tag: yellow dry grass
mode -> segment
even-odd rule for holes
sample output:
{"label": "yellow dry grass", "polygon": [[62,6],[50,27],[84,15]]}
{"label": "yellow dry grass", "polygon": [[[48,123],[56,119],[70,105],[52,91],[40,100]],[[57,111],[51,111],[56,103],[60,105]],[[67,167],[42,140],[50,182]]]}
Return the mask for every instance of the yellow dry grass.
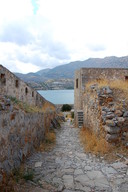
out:
{"label": "yellow dry grass", "polygon": [[49,132],[47,133],[46,133],[44,142],[42,143],[41,144],[39,148],[39,151],[48,151],[52,149],[55,144],[56,140],[56,136],[54,132]]}
{"label": "yellow dry grass", "polygon": [[16,97],[10,97],[11,100],[16,110],[17,109],[21,109],[28,113],[44,112],[51,111],[55,111],[56,109],[54,105],[46,101],[42,107],[40,108],[36,106],[32,106],[15,98]]}
{"label": "yellow dry grass", "polygon": [[123,90],[124,91],[128,91],[128,81],[118,80],[114,80],[110,81],[106,79],[103,79],[99,81],[92,81],[88,82],[86,86],[87,86],[88,89],[91,85],[96,84],[97,84],[98,87],[101,88],[105,86],[109,86],[110,88]]}
{"label": "yellow dry grass", "polygon": [[122,99],[128,99],[128,81],[119,80],[115,80],[109,81],[105,79],[104,80],[96,81],[91,81],[87,83],[86,87],[89,92],[91,90],[89,89],[91,85],[95,85],[99,88],[106,87],[104,86],[109,86],[110,88],[110,89],[114,90],[114,93],[118,96],[122,97]]}
{"label": "yellow dry grass", "polygon": [[86,128],[82,128],[80,132],[80,139],[83,144],[84,147],[86,152],[91,152],[95,154],[103,154],[101,155],[108,153],[110,150],[110,146],[107,142],[103,137],[104,136],[99,136],[94,133],[88,129]]}
{"label": "yellow dry grass", "polygon": [[56,110],[55,106],[52,104],[48,102],[45,102],[42,108],[42,111],[45,112],[50,111],[48,110],[55,111]]}

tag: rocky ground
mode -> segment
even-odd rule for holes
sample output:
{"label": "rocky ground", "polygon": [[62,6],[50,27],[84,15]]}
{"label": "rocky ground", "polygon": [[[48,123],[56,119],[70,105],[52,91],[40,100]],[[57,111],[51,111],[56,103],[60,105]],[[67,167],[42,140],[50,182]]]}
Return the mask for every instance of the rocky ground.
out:
{"label": "rocky ground", "polygon": [[84,151],[79,141],[79,128],[74,128],[67,122],[63,124],[61,129],[57,131],[57,139],[55,147],[49,152],[39,152],[35,154],[28,159],[26,163],[26,167],[34,170],[34,180],[27,183],[17,191],[40,192],[76,192],[74,191],[81,192],[105,192],[103,191],[112,192],[128,192],[128,167],[125,163],[117,161],[111,164],[104,161],[103,158],[98,158],[93,155],[84,153]]}

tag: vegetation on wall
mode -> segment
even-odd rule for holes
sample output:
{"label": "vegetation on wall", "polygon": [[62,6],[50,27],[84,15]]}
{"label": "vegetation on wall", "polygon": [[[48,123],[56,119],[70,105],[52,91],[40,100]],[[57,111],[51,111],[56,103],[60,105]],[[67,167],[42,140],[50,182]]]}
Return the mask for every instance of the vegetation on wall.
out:
{"label": "vegetation on wall", "polygon": [[87,83],[86,87],[89,88],[91,85],[96,84],[97,86],[97,87],[101,88],[106,86],[110,86],[108,87],[115,89],[119,89],[123,91],[128,91],[128,81],[118,80],[116,80],[110,81],[106,79],[102,79],[98,81],[94,80],[96,81],[91,81]]}
{"label": "vegetation on wall", "polygon": [[25,111],[27,113],[41,112],[45,112],[50,111],[50,110],[55,111],[55,109],[54,105],[53,105],[46,101],[42,107],[41,108],[34,106],[30,106],[30,105],[26,103],[21,101],[14,97],[9,97],[9,98],[12,102],[15,108],[17,109],[21,109]]}

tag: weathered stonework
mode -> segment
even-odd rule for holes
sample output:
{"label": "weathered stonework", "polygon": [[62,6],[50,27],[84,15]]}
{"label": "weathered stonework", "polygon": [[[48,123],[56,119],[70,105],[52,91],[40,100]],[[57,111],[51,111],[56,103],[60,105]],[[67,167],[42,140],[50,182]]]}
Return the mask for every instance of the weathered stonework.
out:
{"label": "weathered stonework", "polygon": [[[107,141],[110,142],[114,142],[121,141],[127,145],[128,137],[128,101],[125,101],[121,98],[119,93],[116,93],[116,90],[112,90],[107,86],[100,88],[98,88],[98,84],[99,80],[106,80],[110,81],[117,80],[122,80],[127,81],[128,73],[128,69],[81,69],[78,71],[76,71],[75,78],[75,88],[74,92],[75,98],[74,106],[75,116],[75,123],[77,127],[78,125],[78,112],[81,111],[83,112],[83,126],[84,126],[91,129],[99,134],[103,133],[105,135]],[[92,81],[98,82],[96,83],[89,86],[91,87],[87,87],[86,84]]]}
{"label": "weathered stonework", "polygon": [[1,64],[0,66],[0,94],[2,95],[6,95],[17,98],[19,100],[23,102],[25,102],[29,104],[30,105],[41,107],[45,104],[46,100],[36,91],[21,80],[8,70],[4,67]]}
{"label": "weathered stonework", "polygon": [[[56,115],[55,106],[49,102],[33,89],[29,87],[26,83],[19,79],[12,73],[1,65],[0,66],[0,178],[2,178],[1,172],[5,172],[9,173],[12,169],[18,167],[23,159],[28,155],[33,152],[34,149],[38,147],[45,137],[45,133],[48,129],[52,127],[52,121],[55,125],[56,123],[55,119]],[[33,109],[40,109],[34,111],[40,111],[38,112],[27,112],[23,109],[15,106],[11,100],[11,98],[15,99],[18,103],[19,101],[29,106],[33,106]]]}
{"label": "weathered stonework", "polygon": [[120,99],[117,103],[117,99],[115,102],[115,93],[108,87],[98,88],[96,84],[87,89],[89,90],[88,91],[84,98],[83,110],[84,112],[84,126],[91,129],[98,134],[105,134],[105,137],[108,142],[113,142],[115,143],[121,141],[125,144],[127,145],[128,137],[128,116],[127,118],[128,112],[128,100],[127,103],[126,101],[124,106],[118,104],[122,104]]}
{"label": "weathered stonework", "polygon": [[55,118],[55,113],[51,111],[52,112],[44,113],[26,113],[22,110],[18,109],[15,109],[12,104],[8,105],[6,104],[7,100],[5,97],[5,109],[0,110],[0,170],[5,170],[3,171],[9,172],[14,168],[18,167],[23,159],[29,154],[33,152],[34,149],[40,145],[44,138],[46,129],[50,127],[51,123],[51,120]]}
{"label": "weathered stonework", "polygon": [[96,68],[81,68],[81,69],[76,71],[75,74],[74,91],[74,102],[75,118],[75,122],[76,126],[78,126],[77,113],[77,111],[82,110],[83,110],[84,98],[84,94],[86,94],[86,84],[90,81],[97,80],[97,81],[106,79],[110,81],[115,80],[124,80],[124,81],[128,79],[128,69],[120,69]]}

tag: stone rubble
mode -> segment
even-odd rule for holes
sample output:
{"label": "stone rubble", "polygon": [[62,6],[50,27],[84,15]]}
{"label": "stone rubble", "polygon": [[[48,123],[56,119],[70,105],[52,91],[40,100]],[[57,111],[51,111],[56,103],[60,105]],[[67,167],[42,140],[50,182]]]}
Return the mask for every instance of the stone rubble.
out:
{"label": "stone rubble", "polygon": [[104,158],[98,158],[93,155],[85,153],[83,148],[80,143],[79,138],[79,128],[74,128],[69,125],[69,122],[64,122],[61,129],[56,130],[57,134],[57,138],[56,145],[51,151],[47,152],[39,152],[33,155],[27,160],[25,165],[26,167],[34,170],[34,182],[39,185],[30,190],[26,190],[26,192],[34,191],[39,192],[124,192],[128,191],[128,167],[125,163],[121,162],[117,162],[109,164],[102,159]]}

